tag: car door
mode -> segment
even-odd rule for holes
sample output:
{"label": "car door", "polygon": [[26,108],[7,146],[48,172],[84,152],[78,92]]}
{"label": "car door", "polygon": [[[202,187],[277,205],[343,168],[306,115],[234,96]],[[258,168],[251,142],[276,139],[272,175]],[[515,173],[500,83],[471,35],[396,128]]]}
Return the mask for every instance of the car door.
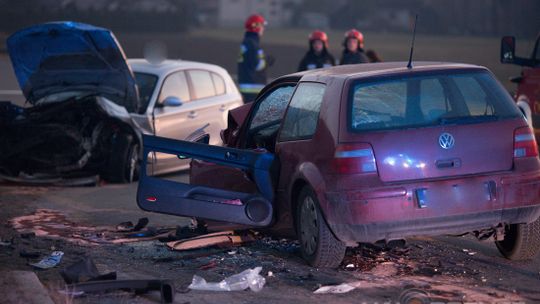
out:
{"label": "car door", "polygon": [[221,130],[226,128],[226,115],[231,105],[230,96],[225,94],[225,84],[222,78],[218,75],[208,70],[196,69],[186,71],[190,82],[194,99],[190,104],[188,117],[190,118],[185,127],[192,131],[188,136],[197,130],[201,130],[210,135],[209,144],[214,145],[221,145],[222,142],[219,136]]}
{"label": "car door", "polygon": [[142,169],[137,195],[137,201],[140,208],[148,211],[207,219],[251,226],[265,227],[271,225],[274,215],[273,200],[278,166],[275,155],[267,149],[273,147],[259,147],[260,143],[271,145],[271,134],[262,134],[258,131],[276,128],[276,134],[294,87],[294,83],[277,84],[268,90],[255,103],[250,114],[240,129],[240,139],[235,147],[226,147],[202,144],[153,136],[143,136],[144,147],[142,168],[146,168],[149,155],[155,152],[165,153],[175,157],[179,156],[193,158],[191,180],[190,184],[182,183],[151,176]]}
{"label": "car door", "polygon": [[[155,135],[168,138],[177,139],[185,139],[190,133],[194,132],[194,127],[189,123],[192,119],[190,116],[190,104],[193,99],[187,76],[185,71],[175,71],[167,76],[163,81],[153,110]],[[173,171],[182,168],[187,168],[189,165],[189,160],[181,159],[174,155],[157,152],[153,154],[155,158],[150,167],[153,173],[164,173],[168,171]],[[179,103],[167,103],[167,99],[176,98]]]}

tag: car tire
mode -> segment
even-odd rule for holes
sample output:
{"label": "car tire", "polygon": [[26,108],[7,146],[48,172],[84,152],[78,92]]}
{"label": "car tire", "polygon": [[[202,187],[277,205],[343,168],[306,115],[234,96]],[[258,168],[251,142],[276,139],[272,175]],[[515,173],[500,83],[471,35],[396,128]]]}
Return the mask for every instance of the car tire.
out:
{"label": "car tire", "polygon": [[118,183],[130,183],[138,179],[140,167],[139,166],[139,145],[134,140],[132,135],[120,133],[116,135],[113,139],[110,158],[109,158],[107,179],[111,182]]}
{"label": "car tire", "polygon": [[297,232],[302,256],[312,267],[329,268],[335,268],[339,266],[345,255],[346,245],[335,237],[326,222],[319,207],[319,202],[313,190],[308,187],[304,187],[300,192],[297,203],[296,218]]}
{"label": "car tire", "polygon": [[504,240],[495,242],[500,253],[505,257],[511,260],[528,260],[534,258],[540,251],[540,218],[533,222],[528,224],[515,224],[507,225],[505,229],[505,236]]}

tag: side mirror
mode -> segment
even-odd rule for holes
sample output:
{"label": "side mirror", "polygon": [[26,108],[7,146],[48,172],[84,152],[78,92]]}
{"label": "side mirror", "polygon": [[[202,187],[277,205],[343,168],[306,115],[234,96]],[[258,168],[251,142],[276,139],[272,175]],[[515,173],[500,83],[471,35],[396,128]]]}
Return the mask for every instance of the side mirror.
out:
{"label": "side mirror", "polygon": [[177,107],[183,105],[183,103],[180,98],[173,96],[168,96],[163,100],[162,105],[168,107],[168,106],[173,107]]}
{"label": "side mirror", "polygon": [[501,63],[514,63],[515,61],[515,37],[511,36],[504,36],[501,40],[500,59]]}

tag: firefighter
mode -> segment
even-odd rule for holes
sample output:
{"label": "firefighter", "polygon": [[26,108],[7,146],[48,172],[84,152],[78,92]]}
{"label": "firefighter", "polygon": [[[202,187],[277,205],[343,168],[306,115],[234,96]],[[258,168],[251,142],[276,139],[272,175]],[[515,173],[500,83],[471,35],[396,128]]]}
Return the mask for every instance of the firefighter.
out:
{"label": "firefighter", "polygon": [[364,38],[362,33],[355,29],[351,29],[345,33],[345,38],[343,44],[344,48],[340,65],[349,64],[368,63],[369,61],[364,51]]}
{"label": "firefighter", "polygon": [[322,68],[330,67],[335,65],[335,60],[333,56],[329,53],[328,48],[328,37],[326,33],[320,30],[316,30],[309,35],[309,49],[304,56],[301,61],[299,65],[298,71],[311,70],[311,69]]}
{"label": "firefighter", "polygon": [[264,52],[260,46],[260,38],[264,32],[266,22],[263,16],[256,14],[248,17],[245,22],[245,32],[244,39],[240,47],[240,53],[238,59],[238,80],[239,88],[245,103],[253,101],[259,92],[266,84],[266,71],[271,60],[265,56]]}

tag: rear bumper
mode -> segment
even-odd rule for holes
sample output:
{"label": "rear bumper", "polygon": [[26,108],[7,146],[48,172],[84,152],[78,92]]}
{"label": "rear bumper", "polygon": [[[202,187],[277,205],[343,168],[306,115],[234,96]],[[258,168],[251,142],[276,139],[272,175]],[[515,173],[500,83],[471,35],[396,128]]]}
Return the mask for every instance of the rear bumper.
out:
{"label": "rear bumper", "polygon": [[346,224],[330,223],[330,227],[337,237],[341,240],[347,243],[365,242],[372,243],[382,240],[392,240],[401,239],[414,236],[432,236],[448,234],[459,234],[494,227],[499,223],[503,222],[508,223],[518,223],[531,222],[537,219],[540,215],[540,206],[527,207],[504,210],[504,214],[501,219],[501,211],[495,211],[435,218],[389,222],[385,222],[365,224]]}
{"label": "rear bumper", "polygon": [[338,238],[346,243],[367,242],[400,239],[413,236],[431,236],[445,234],[458,234],[495,227],[500,224],[529,223],[540,217],[540,174],[535,172],[530,174],[496,175],[399,185],[348,191],[326,192],[322,199],[321,206],[331,229]]}

